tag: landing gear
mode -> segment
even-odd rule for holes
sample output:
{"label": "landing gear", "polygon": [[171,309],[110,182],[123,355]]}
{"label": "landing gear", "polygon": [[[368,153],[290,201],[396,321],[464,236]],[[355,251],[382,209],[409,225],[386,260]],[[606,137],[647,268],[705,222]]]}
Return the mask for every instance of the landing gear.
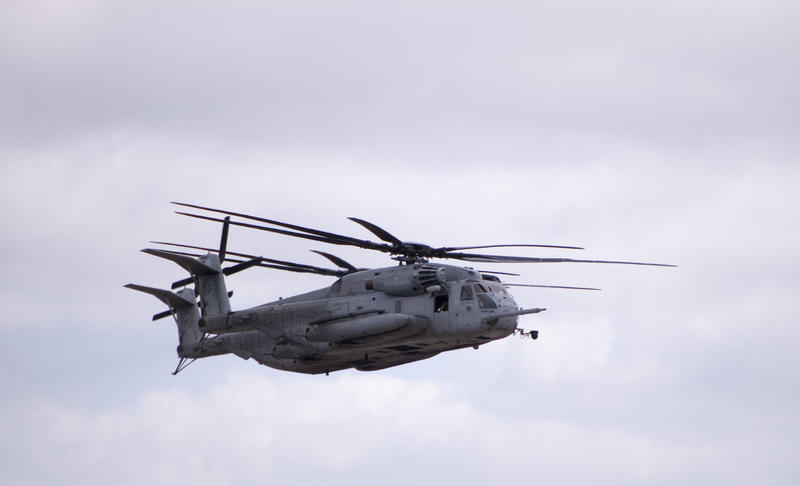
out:
{"label": "landing gear", "polygon": [[[177,350],[179,357],[179,362],[175,370],[171,373],[174,377],[176,375],[191,364],[196,361],[197,358],[192,358],[182,357],[181,354],[184,351],[183,344],[179,344]],[[197,343],[192,345],[193,347],[192,351],[194,352],[198,351],[205,342],[210,342],[215,338],[208,338],[209,335],[204,333],[200,339]]]}
{"label": "landing gear", "polygon": [[187,367],[195,361],[196,361],[196,358],[187,358],[181,357],[177,366],[175,370],[171,374],[174,376]]}

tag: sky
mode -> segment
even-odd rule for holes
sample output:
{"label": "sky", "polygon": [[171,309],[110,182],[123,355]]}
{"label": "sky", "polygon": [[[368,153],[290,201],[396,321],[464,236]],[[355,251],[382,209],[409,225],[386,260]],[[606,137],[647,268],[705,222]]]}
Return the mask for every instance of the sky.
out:
{"label": "sky", "polygon": [[[487,484],[795,484],[800,474],[800,315],[797,310],[800,233],[800,67],[796,1],[547,2],[343,1],[339,2],[0,0],[0,250],[5,257],[0,289],[4,351],[0,356],[0,480],[1,484],[198,484]],[[601,287],[601,292],[522,288],[512,291],[522,307],[546,307],[548,311],[520,318],[520,327],[540,330],[539,341],[510,338],[383,371],[310,376],[281,372],[230,356],[201,359],[175,377],[177,332],[169,320],[149,322],[161,303],[122,287],[129,282],[161,287],[185,276],[180,268],[138,252],[153,239],[216,246],[220,228],[176,215],[169,201],[195,202],[364,238],[373,237],[346,217],[364,217],[404,239],[438,246],[520,242],[583,246],[583,251],[518,249],[517,255],[667,262],[678,268],[569,264],[475,265],[477,269],[520,272],[511,282]],[[229,249],[318,265],[327,263],[309,250],[330,251],[361,267],[390,265],[386,256],[231,228]],[[228,278],[236,309],[330,285],[333,279],[254,269]]]}

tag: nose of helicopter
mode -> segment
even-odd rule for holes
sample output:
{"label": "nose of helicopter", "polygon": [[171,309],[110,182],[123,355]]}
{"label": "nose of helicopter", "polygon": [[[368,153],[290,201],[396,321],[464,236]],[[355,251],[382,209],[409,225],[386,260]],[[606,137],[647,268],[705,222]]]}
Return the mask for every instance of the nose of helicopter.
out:
{"label": "nose of helicopter", "polygon": [[517,327],[518,316],[506,316],[498,319],[495,328],[500,331],[503,331],[504,335],[512,334]]}
{"label": "nose of helicopter", "polygon": [[[498,307],[496,312],[499,314],[517,311],[519,308],[511,295],[503,295],[496,299]],[[518,316],[508,316],[497,319],[494,327],[495,329],[510,334],[517,328]]]}

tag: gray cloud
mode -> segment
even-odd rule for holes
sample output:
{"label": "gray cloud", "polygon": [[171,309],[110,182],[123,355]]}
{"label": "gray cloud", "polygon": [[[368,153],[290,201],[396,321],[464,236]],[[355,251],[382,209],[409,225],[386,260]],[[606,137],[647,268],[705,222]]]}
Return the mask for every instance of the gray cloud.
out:
{"label": "gray cloud", "polygon": [[398,5],[354,2],[333,4],[300,3],[289,6],[251,2],[217,5],[140,3],[127,5],[88,2],[73,11],[42,2],[10,10],[2,50],[10,74],[3,79],[9,109],[3,112],[6,138],[24,141],[28,135],[69,136],[117,128],[209,134],[260,140],[274,146],[380,146],[392,148],[441,145],[442,139],[482,145],[480,139],[499,140],[517,148],[577,133],[595,147],[599,140],[642,144],[720,146],[744,137],[783,140],[797,129],[797,64],[790,61],[797,34],[786,21],[797,10],[792,3],[724,4],[720,3],[637,5],[626,2],[598,5],[590,2],[467,4],[456,7],[444,2]]}
{"label": "gray cloud", "polygon": [[[39,473],[43,480],[81,478],[92,483],[117,474],[123,483],[145,480],[161,484],[187,479],[200,484],[235,483],[269,477],[271,481],[309,483],[322,480],[379,481],[400,485],[425,472],[426,481],[453,479],[477,485],[491,478],[515,484],[528,477],[533,467],[541,479],[572,482],[591,480],[601,484],[633,484],[645,479],[664,484],[671,481],[758,479],[757,460],[771,466],[782,459],[743,443],[725,441],[723,437],[710,441],[672,433],[660,439],[644,431],[590,420],[582,423],[550,417],[533,402],[525,413],[507,414],[477,406],[430,381],[409,382],[387,376],[341,377],[322,382],[276,381],[255,373],[237,373],[198,395],[173,389],[147,393],[129,405],[110,412],[89,414],[47,403],[36,403],[30,409],[5,411],[17,423],[32,428],[37,439],[16,444],[25,459],[48,465]],[[390,468],[384,459],[389,448],[394,461],[415,466]],[[748,458],[740,469],[732,470],[726,462]],[[318,432],[332,428],[349,431],[346,436]],[[647,411],[647,420],[660,420]],[[17,462],[11,473],[23,465]]]}

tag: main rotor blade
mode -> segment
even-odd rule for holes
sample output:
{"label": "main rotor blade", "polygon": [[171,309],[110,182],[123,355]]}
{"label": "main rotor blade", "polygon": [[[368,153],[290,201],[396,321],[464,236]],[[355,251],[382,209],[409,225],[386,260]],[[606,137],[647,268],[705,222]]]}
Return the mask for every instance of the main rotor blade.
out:
{"label": "main rotor blade", "polygon": [[[414,259],[438,258],[487,263],[557,263],[561,262],[618,264],[669,267],[676,267],[676,265],[655,263],[557,258],[545,258],[476,254],[472,253],[456,253],[454,250],[503,247],[537,247],[571,249],[583,249],[579,247],[548,245],[522,244],[514,245],[486,245],[463,247],[448,247],[434,248],[420,244],[406,244],[390,233],[374,224],[358,218],[348,218],[359,224],[389,244],[379,243],[323,231],[241,213],[185,203],[172,202],[177,205],[249,219],[296,230],[292,231],[230,220],[229,224],[331,244],[359,247],[407,257]],[[224,223],[223,219],[177,211],[175,213],[195,218]]]}
{"label": "main rotor blade", "polygon": [[308,273],[320,275],[339,277],[344,276],[347,272],[343,270],[337,270],[314,267],[316,268],[305,268],[299,267],[278,265],[263,263],[259,264],[259,266],[267,268],[289,271],[297,273]]}
{"label": "main rotor blade", "polygon": [[[162,245],[178,247],[187,248],[211,252],[216,251],[211,248],[193,245],[173,243],[169,242],[159,241],[150,241],[150,243]],[[244,253],[236,252],[228,252],[228,254],[245,258],[250,259],[256,258],[256,256]],[[287,264],[290,262],[284,262],[276,260],[263,259],[266,261],[270,261],[283,264]],[[191,254],[192,253],[174,252],[176,253],[180,253],[191,256],[199,257],[201,255]],[[229,259],[230,262],[235,260]],[[239,260],[240,262],[245,260]]]}
{"label": "main rotor blade", "polygon": [[537,247],[546,248],[569,249],[583,250],[583,247],[554,245],[532,244],[497,244],[493,245],[468,246],[454,247],[443,247],[437,248],[434,250],[448,252],[460,250],[487,248],[514,247]]}
{"label": "main rotor blade", "polygon": [[594,263],[617,264],[668,267],[675,267],[678,265],[655,263],[620,261],[590,260],[586,260],[562,258],[546,258],[528,257],[474,254],[458,253],[452,253],[444,257],[473,262],[496,263],[561,263],[565,262],[574,263]]}
{"label": "main rotor blade", "polygon": [[384,241],[400,246],[403,245],[402,241],[390,233],[374,224],[359,218],[349,217],[348,219],[357,223],[361,225]]}
{"label": "main rotor blade", "polygon": [[[279,221],[236,212],[218,209],[185,203],[176,202],[172,202],[172,204],[234,216],[270,224],[322,237],[344,241],[348,241],[355,245],[363,243],[365,240],[315,229],[292,224]],[[297,236],[297,234],[291,233],[281,233],[293,236]],[[187,213],[178,213],[182,215]],[[264,227],[257,227],[261,229]]]}
{"label": "main rotor blade", "polygon": [[[375,243],[363,240],[332,238],[295,232],[236,221],[229,221],[233,225],[291,236],[301,238],[327,243],[339,245],[356,246],[367,249],[372,249],[390,253],[391,249],[388,245]],[[176,211],[177,214],[215,222],[223,222],[222,219],[206,216]]]}
{"label": "main rotor blade", "polygon": [[489,274],[494,274],[512,276],[521,276],[520,274],[514,273],[496,271],[492,271],[478,270],[479,273],[484,274],[484,273]]}
{"label": "main rotor blade", "polygon": [[547,288],[565,289],[582,290],[586,290],[599,291],[602,289],[598,288],[577,287],[569,286],[542,285],[532,284],[524,284],[504,283],[501,284],[507,287],[524,287]]}
{"label": "main rotor blade", "polygon": [[[250,254],[235,252],[227,252],[231,255],[244,258],[248,260],[241,259],[228,258],[227,261],[237,263],[242,263],[246,261],[261,258],[264,262],[255,265],[270,268],[297,271],[305,273],[318,273],[324,275],[337,276],[341,276],[345,273],[337,270],[329,269],[310,265],[255,256]],[[151,243],[172,246],[208,251],[215,251],[212,249],[199,246],[157,241],[151,241]],[[171,251],[171,252],[190,256],[197,257],[201,255],[184,252]]]}
{"label": "main rotor blade", "polygon": [[347,269],[353,273],[359,270],[354,266],[348,262],[334,255],[324,252],[316,250],[310,250],[326,258],[333,263],[341,268]]}

